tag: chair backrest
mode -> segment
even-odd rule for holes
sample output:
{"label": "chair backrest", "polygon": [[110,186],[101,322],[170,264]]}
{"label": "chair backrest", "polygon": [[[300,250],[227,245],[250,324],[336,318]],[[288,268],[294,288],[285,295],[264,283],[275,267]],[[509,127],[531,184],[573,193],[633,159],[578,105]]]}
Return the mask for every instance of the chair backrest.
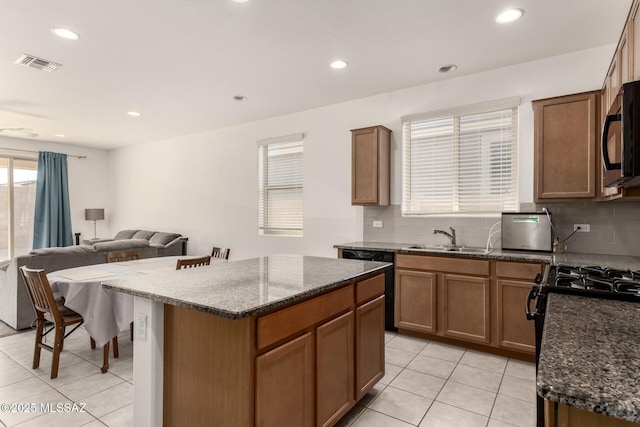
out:
{"label": "chair backrest", "polygon": [[42,320],[45,313],[49,313],[53,318],[56,324],[61,323],[61,316],[50,285],[45,272],[43,269],[31,269],[23,266],[19,269],[31,300],[37,317]]}
{"label": "chair backrest", "polygon": [[106,263],[114,262],[118,262],[134,260],[139,260],[139,252],[136,250],[127,250],[129,251],[110,252],[106,253]]}
{"label": "chair backrest", "polygon": [[225,248],[213,247],[211,257],[214,258],[223,259],[228,260],[229,256],[230,250],[229,248]]}
{"label": "chair backrest", "polygon": [[210,265],[211,256],[207,256],[197,258],[185,259],[178,259],[177,261],[176,270],[184,269],[189,268],[201,266],[205,266]]}

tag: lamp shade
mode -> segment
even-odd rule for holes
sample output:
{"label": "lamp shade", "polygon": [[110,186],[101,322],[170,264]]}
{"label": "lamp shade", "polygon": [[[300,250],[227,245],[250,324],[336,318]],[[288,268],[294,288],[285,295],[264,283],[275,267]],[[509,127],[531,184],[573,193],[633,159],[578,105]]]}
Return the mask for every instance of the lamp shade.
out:
{"label": "lamp shade", "polygon": [[104,209],[98,208],[94,209],[85,209],[85,220],[104,220]]}

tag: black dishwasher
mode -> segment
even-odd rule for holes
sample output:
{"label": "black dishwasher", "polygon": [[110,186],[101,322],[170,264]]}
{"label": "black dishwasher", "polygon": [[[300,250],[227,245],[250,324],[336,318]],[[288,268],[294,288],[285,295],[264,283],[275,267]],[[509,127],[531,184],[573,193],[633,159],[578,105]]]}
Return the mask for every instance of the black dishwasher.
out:
{"label": "black dishwasher", "polygon": [[[397,329],[394,325],[394,306],[395,296],[394,273],[394,268],[386,270],[385,275],[385,329],[389,331],[397,331]],[[394,263],[394,252],[353,249],[342,249],[342,257],[346,259],[352,259],[385,262]]]}

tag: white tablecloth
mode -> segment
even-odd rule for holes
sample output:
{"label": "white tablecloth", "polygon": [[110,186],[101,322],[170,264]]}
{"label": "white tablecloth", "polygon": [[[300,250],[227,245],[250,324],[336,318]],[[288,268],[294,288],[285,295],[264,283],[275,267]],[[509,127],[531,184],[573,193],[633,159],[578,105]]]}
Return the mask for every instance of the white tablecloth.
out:
{"label": "white tablecloth", "polygon": [[[56,298],[65,297],[64,305],[82,315],[84,320],[83,326],[100,347],[107,343],[121,331],[129,329],[129,325],[133,320],[133,296],[105,289],[100,285],[106,281],[141,275],[161,274],[165,272],[175,270],[177,259],[194,258],[186,256],[167,257],[149,258],[131,261],[91,265],[52,272],[47,275],[53,291]],[[212,259],[211,264],[225,262],[224,260]]]}

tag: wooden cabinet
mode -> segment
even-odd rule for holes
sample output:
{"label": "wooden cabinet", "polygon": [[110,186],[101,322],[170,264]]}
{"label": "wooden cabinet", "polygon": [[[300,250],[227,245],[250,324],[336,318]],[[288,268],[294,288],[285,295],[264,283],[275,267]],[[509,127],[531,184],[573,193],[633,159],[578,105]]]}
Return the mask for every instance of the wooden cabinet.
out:
{"label": "wooden cabinet", "polygon": [[360,399],[384,376],[385,370],[385,359],[384,352],[385,338],[384,334],[385,312],[385,298],[383,294],[373,300],[357,307],[356,312],[356,367],[355,384],[356,400]]}
{"label": "wooden cabinet", "polygon": [[[327,426],[335,424],[355,403],[354,392],[354,313],[351,311],[318,327],[316,332],[317,412],[317,426]],[[275,423],[270,425],[299,425],[297,424]]]}
{"label": "wooden cabinet", "polygon": [[533,101],[534,117],[534,202],[580,199],[580,200],[596,198],[596,166],[597,144],[600,138],[599,131],[599,108],[600,91],[584,93]]}
{"label": "wooden cabinet", "polygon": [[448,274],[443,274],[442,279],[442,301],[443,335],[474,342],[490,343],[490,287],[488,278],[476,277]]}
{"label": "wooden cabinet", "polygon": [[638,427],[640,424],[634,423],[604,415],[562,404],[555,404],[545,400],[545,426],[548,427]]}
{"label": "wooden cabinet", "polygon": [[314,426],[314,409],[315,403],[314,380],[313,338],[312,333],[306,333],[300,337],[284,344],[269,352],[256,358],[256,426],[283,426],[287,425],[308,426]]}
{"label": "wooden cabinet", "polygon": [[487,343],[490,339],[490,310],[489,261],[436,256],[400,254],[396,258],[396,288],[395,325],[400,329],[452,337],[469,341]]}
{"label": "wooden cabinet", "polygon": [[444,256],[397,254],[396,259],[396,289],[395,324],[401,330],[423,333],[429,336],[439,336],[454,343],[470,343],[488,350],[494,348],[509,356],[520,356],[525,359],[532,358],[535,353],[535,338],[534,323],[526,319],[525,302],[536,276],[545,270],[542,263],[517,262]]}
{"label": "wooden cabinet", "polygon": [[256,324],[256,343],[258,355],[256,359],[256,426],[289,425],[333,426],[345,414],[384,376],[384,274],[379,274],[350,285],[258,318]]}
{"label": "wooden cabinet", "polygon": [[542,274],[544,269],[543,264],[499,261],[496,263],[497,309],[497,323],[498,345],[505,348],[531,353],[535,352],[535,333],[534,322],[527,320],[523,307],[529,292],[534,285],[534,280],[537,274]]}
{"label": "wooden cabinet", "polygon": [[412,271],[397,269],[395,281],[395,326],[401,329],[405,329],[419,332],[436,333],[436,273],[420,271]]}
{"label": "wooden cabinet", "polygon": [[388,206],[390,202],[390,139],[391,131],[383,125],[352,130],[352,205],[373,205]]}

